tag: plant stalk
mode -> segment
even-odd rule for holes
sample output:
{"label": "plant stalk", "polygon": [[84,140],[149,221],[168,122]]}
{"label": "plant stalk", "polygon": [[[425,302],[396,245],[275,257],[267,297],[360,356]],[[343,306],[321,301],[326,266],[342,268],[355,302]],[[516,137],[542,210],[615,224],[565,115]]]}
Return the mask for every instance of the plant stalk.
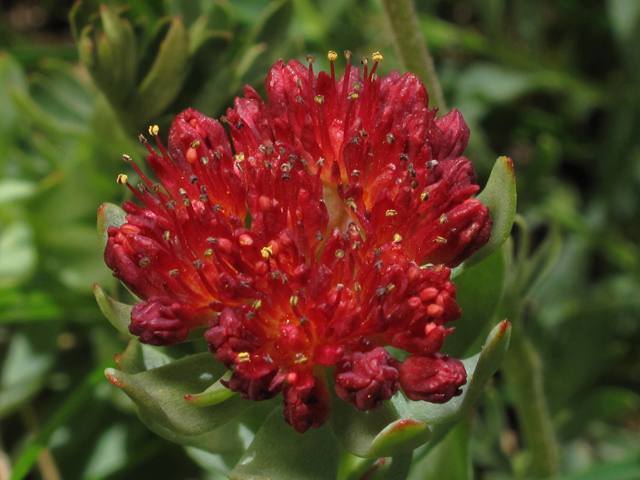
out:
{"label": "plant stalk", "polygon": [[502,368],[513,395],[526,446],[531,453],[534,473],[539,478],[547,478],[556,476],[559,472],[558,448],[554,434],[546,400],[544,393],[542,367],[540,358],[532,343],[526,336],[519,321],[514,321],[509,349]]}
{"label": "plant stalk", "polygon": [[447,109],[442,90],[435,71],[433,60],[429,53],[425,39],[420,27],[419,21],[414,7],[413,0],[383,0],[385,10],[390,22],[398,50],[405,69],[417,75],[423,82],[429,94],[429,101],[430,107],[437,107],[441,113],[445,113]]}

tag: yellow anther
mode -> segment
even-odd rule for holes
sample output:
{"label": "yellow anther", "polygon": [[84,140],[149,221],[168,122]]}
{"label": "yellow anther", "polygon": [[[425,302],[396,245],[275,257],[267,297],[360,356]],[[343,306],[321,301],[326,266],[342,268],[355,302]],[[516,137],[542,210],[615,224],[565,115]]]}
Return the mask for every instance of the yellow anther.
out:
{"label": "yellow anther", "polygon": [[396,243],[398,243],[402,241],[402,236],[396,233],[396,234],[393,235],[393,241]]}
{"label": "yellow anther", "polygon": [[318,95],[314,97],[314,101],[319,104],[323,104],[324,102],[324,96],[322,95]]}
{"label": "yellow anther", "polygon": [[445,244],[447,243],[447,239],[443,237],[439,236],[435,238],[436,242],[441,244]]}
{"label": "yellow anther", "polygon": [[429,196],[428,192],[422,192],[420,196],[421,200],[423,201],[428,200]]}
{"label": "yellow anther", "polygon": [[335,255],[336,257],[341,259],[345,257],[345,252],[343,250],[339,249],[338,248],[335,252]]}
{"label": "yellow anther", "polygon": [[329,51],[327,56],[328,60],[333,61],[337,60],[338,56],[337,52],[333,51]]}
{"label": "yellow anther", "polygon": [[391,210],[387,210],[385,214],[388,217],[393,217],[397,215],[397,211],[390,209]]}
{"label": "yellow anther", "polygon": [[157,125],[151,125],[148,130],[150,135],[155,137],[156,136],[159,134],[159,126]]}
{"label": "yellow anther", "polygon": [[360,292],[361,290],[361,285],[357,282],[354,283],[354,288],[356,292]]}
{"label": "yellow anther", "polygon": [[345,50],[344,53],[344,55],[346,59],[350,59],[352,56],[352,52],[348,50]]}
{"label": "yellow anther", "polygon": [[392,291],[396,288],[395,284],[389,284],[386,289],[387,293]]}
{"label": "yellow anther", "polygon": [[165,241],[169,241],[171,237],[171,235],[170,231],[165,231],[163,235],[163,237]]}
{"label": "yellow anther", "polygon": [[119,174],[116,180],[118,184],[126,184],[128,179],[128,176],[125,174]]}
{"label": "yellow anther", "polygon": [[353,198],[347,198],[349,199],[345,200],[345,205],[352,210],[356,210],[357,209],[357,205],[354,200]]}
{"label": "yellow anther", "polygon": [[447,215],[443,213],[440,218],[440,220],[439,218],[441,224],[443,224],[447,222],[448,220]]}
{"label": "yellow anther", "polygon": [[241,162],[245,160],[245,156],[243,152],[240,153],[234,156],[234,160],[237,162]]}
{"label": "yellow anther", "polygon": [[359,98],[359,94],[355,92],[352,92],[348,94],[348,98],[351,99],[357,99]]}
{"label": "yellow anther", "polygon": [[262,304],[261,300],[256,300],[253,304],[253,308],[257,310],[258,309],[262,306]]}
{"label": "yellow anther", "polygon": [[194,140],[190,145],[191,147],[195,149],[196,148],[200,146],[200,141],[198,140]]}
{"label": "yellow anther", "polygon": [[268,246],[261,249],[261,256],[266,259],[268,259],[274,252],[273,253],[273,248],[272,246]]}
{"label": "yellow anther", "polygon": [[250,361],[250,356],[249,352],[242,352],[237,355],[237,359],[238,363],[242,363],[245,362]]}
{"label": "yellow anther", "polygon": [[212,249],[208,249],[204,251],[204,256],[207,257],[211,257],[213,255],[213,251]]}
{"label": "yellow anther", "polygon": [[290,297],[290,304],[295,307],[298,303],[299,298],[295,295],[294,295]]}
{"label": "yellow anther", "polygon": [[315,56],[310,54],[306,56],[307,61],[310,63],[314,63],[315,61]]}
{"label": "yellow anther", "polygon": [[383,55],[379,52],[374,52],[372,55],[372,60],[375,62],[379,62],[383,60]]}
{"label": "yellow anther", "polygon": [[295,357],[294,363],[299,364],[299,363],[303,363],[307,361],[307,359],[302,353],[298,353],[297,355],[296,353],[296,359]]}

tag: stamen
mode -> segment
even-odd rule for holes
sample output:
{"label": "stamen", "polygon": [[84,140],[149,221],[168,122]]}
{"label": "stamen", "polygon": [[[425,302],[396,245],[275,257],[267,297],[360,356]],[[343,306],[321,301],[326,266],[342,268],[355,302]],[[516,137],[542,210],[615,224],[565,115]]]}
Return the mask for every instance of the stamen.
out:
{"label": "stamen", "polygon": [[128,175],[124,174],[119,174],[117,177],[116,182],[119,184],[126,184],[128,179]]}
{"label": "stamen", "polygon": [[148,130],[150,135],[154,137],[158,136],[159,132],[159,126],[157,125],[151,125]]}
{"label": "stamen", "polygon": [[335,84],[335,70],[334,61],[338,59],[338,54],[334,51],[329,51],[327,57],[330,61],[331,73],[332,84]]}

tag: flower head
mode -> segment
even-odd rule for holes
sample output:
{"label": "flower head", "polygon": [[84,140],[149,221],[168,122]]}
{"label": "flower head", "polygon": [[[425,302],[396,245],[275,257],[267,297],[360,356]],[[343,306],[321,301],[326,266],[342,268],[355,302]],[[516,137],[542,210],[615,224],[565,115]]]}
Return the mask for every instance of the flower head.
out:
{"label": "flower head", "polygon": [[[250,86],[220,122],[193,110],[183,111],[172,123],[167,152],[158,139],[158,153],[144,140],[150,152],[146,159],[160,183],[153,183],[131,162],[143,181],[136,189],[128,185],[144,206],[126,202],[127,224],[110,228],[105,260],[123,282],[144,301],[134,307],[130,329],[142,342],[167,346],[183,341],[191,328],[209,325],[205,337],[212,353],[234,373],[225,386],[247,398],[264,401],[282,392],[285,418],[299,432],[324,424],[330,413],[330,395],[322,367],[333,367],[336,395],[363,411],[377,408],[401,388],[410,399],[443,402],[458,394],[467,377],[462,362],[437,353],[452,330],[446,326],[460,316],[449,271],[487,242],[491,226],[487,208],[470,197],[479,190],[470,160],[461,156],[470,134],[460,114],[455,110],[440,119],[428,106],[427,91],[415,75],[394,72],[382,79],[375,74],[381,54],[374,54],[371,71],[365,60],[363,75],[348,62],[344,75],[336,80],[333,62],[337,56],[330,51],[331,73],[314,73],[312,56],[307,66],[296,61],[276,63],[266,78],[267,103]],[[384,347],[390,345],[412,354],[404,363],[391,356]],[[231,143],[222,124],[228,124]],[[149,130],[157,138],[157,127]]]}

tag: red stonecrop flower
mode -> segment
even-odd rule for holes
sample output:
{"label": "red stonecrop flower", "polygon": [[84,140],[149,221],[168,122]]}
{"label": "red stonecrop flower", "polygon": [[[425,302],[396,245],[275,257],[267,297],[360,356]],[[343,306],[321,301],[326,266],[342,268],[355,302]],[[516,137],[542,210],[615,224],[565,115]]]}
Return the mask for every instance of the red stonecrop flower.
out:
{"label": "red stonecrop flower", "polygon": [[[330,414],[330,396],[322,366],[333,367],[336,395],[363,411],[377,408],[401,387],[409,398],[441,403],[460,393],[467,376],[461,361],[437,354],[451,329],[445,326],[460,316],[449,271],[488,241],[491,225],[486,207],[470,197],[479,190],[470,160],[461,156],[470,134],[460,114],[455,110],[440,119],[428,106],[427,91],[414,74],[375,76],[380,54],[375,53],[371,72],[364,60],[364,76],[347,61],[346,73],[336,81],[333,63],[337,55],[330,51],[331,73],[314,74],[312,56],[307,67],[296,61],[276,63],[266,79],[267,103],[249,86],[222,120],[230,126],[231,144],[221,123],[191,109],[181,112],[170,129],[168,153],[158,140],[159,154],[149,146],[147,161],[160,182],[154,184],[132,163],[144,182],[136,189],[130,187],[145,207],[124,203],[128,224],[110,228],[105,260],[123,282],[144,301],[134,307],[130,329],[144,343],[169,346],[184,340],[191,328],[211,325],[205,336],[214,355],[234,373],[225,386],[253,400],[269,399],[283,391],[285,420],[300,432],[322,425]],[[412,354],[405,362],[398,361],[383,348],[390,345]]]}

